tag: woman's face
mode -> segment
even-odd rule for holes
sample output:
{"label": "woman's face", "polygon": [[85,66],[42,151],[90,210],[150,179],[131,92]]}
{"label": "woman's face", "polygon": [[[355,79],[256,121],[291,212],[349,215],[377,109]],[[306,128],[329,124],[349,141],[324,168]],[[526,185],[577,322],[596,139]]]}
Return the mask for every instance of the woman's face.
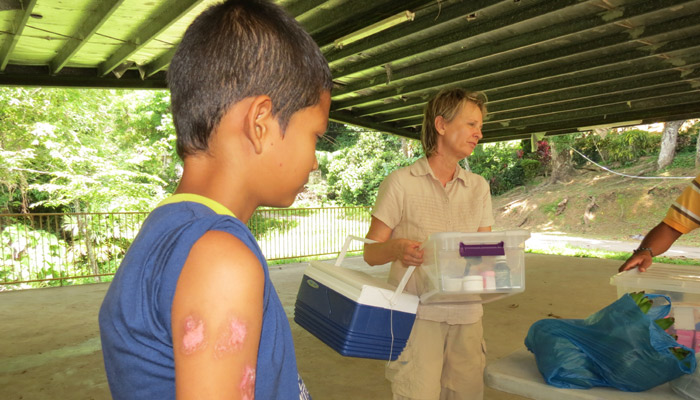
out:
{"label": "woman's face", "polygon": [[[436,118],[436,126],[440,135],[438,139],[438,146],[440,153],[452,155],[458,159],[462,159],[471,155],[474,149],[483,135],[481,131],[483,124],[483,116],[479,106],[469,101],[462,104],[458,112],[451,121],[446,121],[440,116]],[[438,118],[443,121],[437,121]]]}

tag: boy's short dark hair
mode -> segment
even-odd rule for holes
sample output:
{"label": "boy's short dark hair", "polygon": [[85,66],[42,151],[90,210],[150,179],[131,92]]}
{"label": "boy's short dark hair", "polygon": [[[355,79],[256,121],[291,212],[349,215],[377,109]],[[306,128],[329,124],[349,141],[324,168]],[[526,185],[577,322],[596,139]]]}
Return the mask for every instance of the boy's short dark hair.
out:
{"label": "boy's short dark hair", "polygon": [[292,17],[279,7],[264,0],[237,1],[233,0],[212,6],[196,18],[187,30],[169,66],[168,77],[174,123],[177,134],[177,151],[181,159],[198,151],[207,151],[210,136],[229,107],[249,96],[267,95],[272,99],[273,114],[277,117],[283,132],[294,112],[319,103],[322,91],[332,89],[332,78],[327,62],[314,41]]}

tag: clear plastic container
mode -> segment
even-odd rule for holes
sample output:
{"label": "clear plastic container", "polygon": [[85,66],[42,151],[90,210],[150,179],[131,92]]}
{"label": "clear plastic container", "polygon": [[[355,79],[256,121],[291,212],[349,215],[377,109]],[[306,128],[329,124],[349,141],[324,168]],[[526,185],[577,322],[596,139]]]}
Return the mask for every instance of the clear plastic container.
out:
{"label": "clear plastic container", "polygon": [[647,271],[641,272],[637,269],[630,270],[611,276],[610,283],[616,286],[618,298],[627,293],[643,291],[648,294],[653,293],[668,295],[671,300],[671,314],[675,319],[674,325],[670,328],[669,333],[678,335],[680,340],[689,347],[695,348],[697,352],[700,347],[698,341],[700,330],[700,267],[689,265],[653,264]]}
{"label": "clear plastic container", "polygon": [[[457,232],[444,232],[431,235],[423,244],[424,256],[423,270],[428,279],[425,290],[420,297],[422,303],[485,303],[524,291],[525,287],[524,243],[531,236],[528,230],[509,230],[508,231],[467,233]],[[473,282],[467,285],[467,277],[477,276],[485,282],[477,289],[476,278],[472,278]],[[461,290],[456,290],[456,279],[463,279]]]}

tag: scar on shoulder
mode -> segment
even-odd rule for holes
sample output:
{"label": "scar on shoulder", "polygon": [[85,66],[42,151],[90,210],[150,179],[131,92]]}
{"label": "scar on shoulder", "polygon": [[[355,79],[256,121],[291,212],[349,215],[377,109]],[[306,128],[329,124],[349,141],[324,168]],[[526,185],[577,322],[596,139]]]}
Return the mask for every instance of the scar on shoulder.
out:
{"label": "scar on shoulder", "polygon": [[244,341],[247,335],[247,327],[244,322],[232,316],[228,321],[225,327],[217,341],[215,347],[215,354],[218,358],[224,356],[228,353],[239,350],[242,348]]}
{"label": "scar on shoulder", "polygon": [[241,394],[241,398],[245,400],[254,400],[255,389],[256,371],[252,366],[246,366],[245,369],[244,374],[241,380],[239,387]]}
{"label": "scar on shoulder", "polygon": [[192,354],[206,345],[205,336],[205,328],[204,323],[201,319],[191,316],[187,316],[185,319],[184,333],[182,342],[183,346],[183,352],[187,355]]}

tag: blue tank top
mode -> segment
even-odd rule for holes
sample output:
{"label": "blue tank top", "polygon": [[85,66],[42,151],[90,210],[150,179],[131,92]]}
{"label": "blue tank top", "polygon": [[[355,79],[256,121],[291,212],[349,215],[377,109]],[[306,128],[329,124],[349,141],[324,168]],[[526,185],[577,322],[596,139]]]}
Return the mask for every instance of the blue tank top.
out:
{"label": "blue tank top", "polygon": [[298,373],[289,323],[282,305],[269,277],[268,267],[256,241],[248,228],[223,206],[209,199],[195,195],[174,195],[158,207],[149,215],[125,256],[107,292],[99,313],[99,321],[104,361],[111,394],[114,399],[175,399],[175,375],[171,325],[171,308],[178,279],[191,248],[202,235],[211,230],[224,231],[237,237],[257,256],[264,270],[264,284],[262,328],[257,360],[255,395],[256,399],[311,399]]}

